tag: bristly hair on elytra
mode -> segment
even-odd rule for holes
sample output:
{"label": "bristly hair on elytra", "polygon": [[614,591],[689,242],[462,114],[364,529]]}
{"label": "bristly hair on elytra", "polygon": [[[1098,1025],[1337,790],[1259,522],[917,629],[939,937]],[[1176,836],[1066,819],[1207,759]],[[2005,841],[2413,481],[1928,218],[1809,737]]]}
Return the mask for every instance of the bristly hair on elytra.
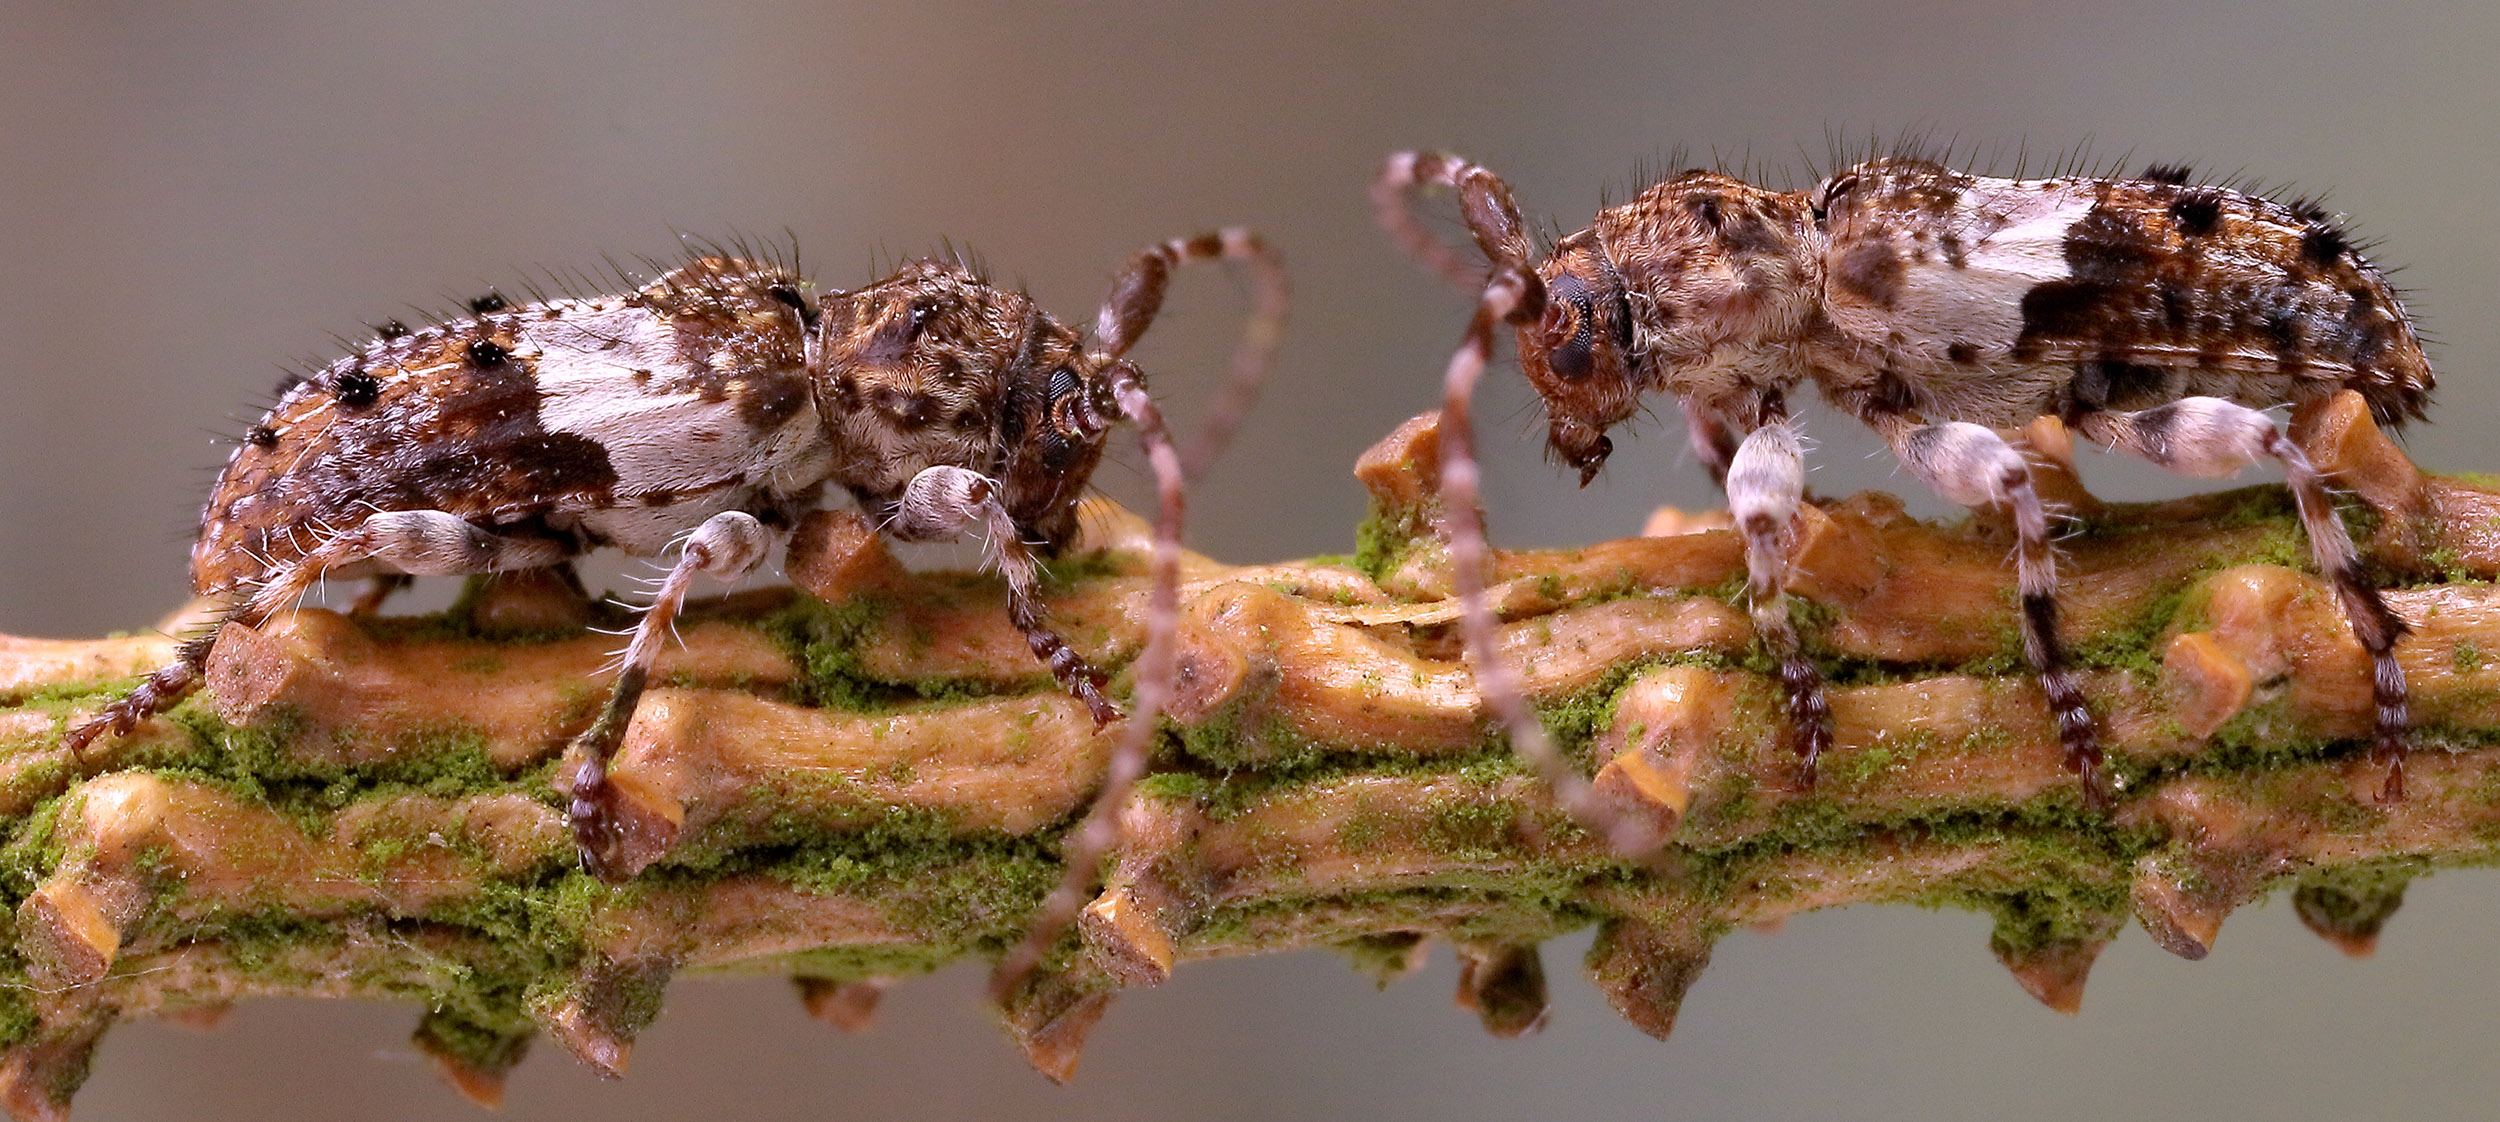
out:
{"label": "bristly hair on elytra", "polygon": [[[2357,390],[2383,425],[2421,416],[2435,379],[2398,292],[2323,205],[2198,182],[2187,167],[2159,163],[2130,178],[2071,153],[2045,179],[2003,178],[1958,171],[1935,159],[1932,134],[1895,140],[1888,155],[1855,155],[1809,190],[1775,190],[1701,168],[1668,176],[1535,253],[1508,185],[1488,170],[1449,153],[1405,152],[1389,158],[1372,192],[1382,226],[1430,270],[1454,282],[1480,284],[1477,306],[1444,378],[1443,483],[1463,629],[1488,705],[1578,818],[1631,854],[1653,845],[1555,756],[1493,651],[1469,414],[1474,384],[1492,353],[1496,325],[1508,326],[1550,422],[1548,450],[1592,482],[1613,448],[1605,431],[1635,415],[1644,394],[1664,390],[1684,409],[1691,444],[1724,488],[1746,551],[1748,601],[1758,638],[1778,667],[1800,782],[1810,785],[1833,732],[1821,675],[1804,654],[1786,603],[1793,525],[1803,499],[1801,438],[1786,401],[1805,385],[1881,434],[1904,466],[1951,502],[2008,512],[2016,529],[2017,629],[2087,803],[2106,804],[2097,722],[2063,650],[2046,511],[2022,455],[2000,432],[2052,416],[2093,441],[2188,475],[2225,476],[2264,458],[2284,469],[2316,557],[2369,659],[2376,710],[2371,754],[2387,768],[2381,798],[2401,798],[2409,723],[2405,678],[2393,650],[2409,629],[2369,581],[2321,477],[2262,409]],[[1410,197],[1423,188],[1449,189],[1490,273],[1468,264],[1417,220]]]}

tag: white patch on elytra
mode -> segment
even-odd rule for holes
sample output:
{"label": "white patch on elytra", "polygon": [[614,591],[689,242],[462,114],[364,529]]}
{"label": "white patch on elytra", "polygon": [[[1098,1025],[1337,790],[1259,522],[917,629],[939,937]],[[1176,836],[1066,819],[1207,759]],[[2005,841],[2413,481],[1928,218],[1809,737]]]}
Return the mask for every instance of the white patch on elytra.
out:
{"label": "white patch on elytra", "polygon": [[[613,505],[579,514],[579,525],[627,552],[644,556],[662,551],[676,537],[720,512],[742,507],[770,485],[823,477],[826,454],[813,404],[794,410],[770,431],[759,431],[742,415],[736,394],[709,401],[699,391],[655,388],[687,385],[690,370],[671,323],[645,308],[623,307],[600,311],[565,309],[559,317],[528,322],[519,333],[540,393],[539,422],[549,432],[581,436],[602,446],[617,477]],[[672,495],[671,501],[655,506],[638,505],[640,495]]]}
{"label": "white patch on elytra", "polygon": [[[2025,293],[2041,283],[2070,279],[2071,273],[2063,252],[2066,235],[2094,203],[2089,184],[2080,183],[2048,192],[2007,181],[1982,178],[1966,192],[1957,214],[1966,220],[1935,232],[1958,239],[1963,263],[1957,268],[1939,246],[1931,243],[1923,261],[1905,251],[1895,301],[1888,307],[1865,302],[1836,285],[1825,291],[1831,321],[1845,334],[1873,346],[1890,345],[1934,367],[1950,366],[1945,349],[1953,342],[1975,343],[1985,355],[2002,358],[2015,344],[2022,327],[2021,301]],[[1836,236],[1826,252],[1826,260],[1837,260],[1851,243]],[[1878,237],[1892,232],[1878,225]],[[1979,215],[2003,216],[1981,222]]]}

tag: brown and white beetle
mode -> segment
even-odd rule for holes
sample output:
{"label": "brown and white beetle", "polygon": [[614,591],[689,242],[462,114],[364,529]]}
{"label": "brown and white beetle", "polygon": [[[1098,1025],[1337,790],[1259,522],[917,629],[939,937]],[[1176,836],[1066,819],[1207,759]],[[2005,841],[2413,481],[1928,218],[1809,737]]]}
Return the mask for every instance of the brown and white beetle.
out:
{"label": "brown and white beetle", "polygon": [[[1008,615],[1058,681],[1104,725],[1120,718],[1104,680],[1050,628],[1037,598],[1039,560],[1073,542],[1077,506],[1115,420],[1136,424],[1159,485],[1154,591],[1132,720],[1114,774],[1142,772],[1154,718],[1168,694],[1183,484],[1225,439],[1266,375],[1289,298],[1278,258],[1252,233],[1229,229],[1141,251],[1114,282],[1091,339],[957,261],[918,260],[859,290],[818,293],[789,266],[725,252],[705,252],[635,291],[511,304],[494,295],[472,302],[467,315],[418,331],[387,324],[371,344],[292,384],[235,448],[208,501],[191,560],[196,592],[229,604],[215,624],[182,641],[177,658],[66,735],[73,752],[172,706],[193,690],[222,628],[260,625],[324,578],[374,576],[378,595],[410,577],[557,567],[594,548],[677,556],[630,637],[608,705],[577,742],[570,814],[585,866],[605,879],[619,875],[613,793],[605,771],[696,572],[731,581],[753,570],[830,485],[847,491],[894,538],[926,542],[982,531],[1008,586]],[[1214,258],[1248,263],[1258,300],[1225,394],[1184,458],[1126,353],[1157,315],[1174,266]]]}
{"label": "brown and white beetle", "polygon": [[[2269,457],[2284,469],[2316,559],[2374,667],[2374,756],[2388,767],[2382,797],[2400,797],[2408,734],[2407,687],[2393,648],[2408,631],[2366,576],[2321,476],[2261,409],[2357,390],[2385,425],[2421,416],[2435,379],[2397,293],[2324,209],[2192,181],[2185,169],[2157,166],[2136,177],[2000,178],[1959,172],[1912,153],[1864,161],[1803,192],[1776,192],[1712,170],[1690,170],[1653,185],[1535,257],[1510,188],[1488,170],[1445,152],[1393,155],[1373,189],[1382,224],[1423,262],[1481,298],[1447,373],[1443,444],[1452,547],[1470,646],[1498,716],[1591,823],[1605,819],[1576,777],[1563,773],[1492,653],[1481,579],[1484,548],[1467,411],[1499,323],[1515,328],[1521,366],[1547,408],[1550,452],[1591,481],[1612,449],[1605,431],[1635,414],[1642,394],[1666,390],[1683,406],[1695,450],[1723,486],[1746,548],[1749,604],[1758,636],[1778,663],[1803,782],[1832,736],[1823,685],[1788,616],[1784,542],[1803,496],[1801,443],[1786,400],[1806,385],[1883,436],[1903,465],[1949,501],[2012,514],[2021,636],[2087,800],[2103,800],[2097,726],[2060,644],[2050,524],[2023,456],[1998,432],[2054,415],[2088,439],[2189,476],[2226,476]],[[1414,218],[1408,196],[1422,187],[1451,187],[1491,273],[1472,270]]]}

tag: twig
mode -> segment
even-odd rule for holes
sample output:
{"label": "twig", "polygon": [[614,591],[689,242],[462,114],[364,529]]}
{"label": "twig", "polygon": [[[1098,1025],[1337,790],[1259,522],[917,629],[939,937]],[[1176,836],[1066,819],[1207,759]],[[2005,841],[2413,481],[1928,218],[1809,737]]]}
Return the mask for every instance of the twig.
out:
{"label": "twig", "polygon": [[[2500,746],[2500,490],[2418,474],[2348,399],[2297,419],[2308,454],[2352,493],[2395,609],[2418,629],[2401,651],[2421,729],[2404,802],[2376,803],[2366,663],[2305,556],[2283,491],[2269,486],[2144,507],[2101,507],[2071,483],[2055,429],[2032,432],[2049,487],[2087,526],[2063,543],[2067,632],[2106,730],[2116,809],[2085,808],[2018,647],[2000,534],[1910,521],[1887,496],[1863,495],[1812,509],[1796,544],[1807,643],[1833,682],[1838,739],[1814,791],[1795,791],[1775,730],[1781,695],[1754,653],[1735,535],[1684,519],[1684,532],[1494,558],[1502,649],[1569,762],[1670,839],[1661,861],[1634,866],[1579,830],[1492,734],[1453,634],[1450,572],[1437,535],[1435,423],[1418,417],[1363,459],[1376,508],[1357,558],[1239,567],[1185,557],[1179,672],[1158,766],[1127,804],[1106,884],[1073,937],[1001,1009],[1013,1035],[1044,1074],[1064,1080],[1112,994],[1198,959],[1328,945],[1393,974],[1436,938],[1458,948],[1465,1000],[1497,1034],[1532,1030],[1544,1010],[1543,939],[1596,924],[1591,974],[1628,1019],[1663,1036],[1716,939],[1734,926],[1856,901],[1948,903],[1995,916],[1994,950],[2033,995],[2072,1012],[2094,957],[2132,916],[2171,952],[2201,957],[2233,907],[2289,884],[2301,919],[2348,951],[2366,953],[2410,878],[2436,865],[2489,860],[2500,845]],[[786,969],[820,1018],[858,1028],[889,980],[1012,945],[1059,874],[1058,848],[1104,772],[1108,743],[1026,652],[985,577],[906,572],[855,516],[825,514],[797,533],[786,588],[694,606],[615,760],[634,881],[611,890],[573,868],[554,754],[595,712],[610,640],[580,630],[599,615],[547,580],[485,584],[442,618],[362,620],[306,609],[220,642],[204,696],[78,761],[58,748],[60,729],[167,654],[161,638],[65,643],[0,638],[0,887],[14,911],[13,953],[0,964],[0,1101],[22,1119],[61,1117],[104,1028],[130,1016],[189,1016],[263,993],[423,1001],[417,1040],[465,1095],[490,1102],[537,1031],[612,1075],[680,970]],[[1141,642],[1145,528],[1096,507],[1084,555],[1057,571],[1051,616],[1090,663],[1127,667]]]}

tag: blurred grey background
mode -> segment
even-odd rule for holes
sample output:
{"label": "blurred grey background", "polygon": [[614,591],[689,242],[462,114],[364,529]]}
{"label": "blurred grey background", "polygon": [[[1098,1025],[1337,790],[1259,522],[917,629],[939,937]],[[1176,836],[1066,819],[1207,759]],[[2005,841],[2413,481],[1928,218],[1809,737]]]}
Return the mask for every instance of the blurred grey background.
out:
{"label": "blurred grey background", "polygon": [[[1986,152],[2093,150],[2333,189],[2441,342],[2442,404],[2410,447],[2430,467],[2495,469],[2488,356],[2500,352],[2500,223],[2492,219],[2500,11],[2485,3],[2037,4],[1738,2],[1444,6],[1287,2],[1200,9],[997,3],[518,4],[453,1],[419,5],[0,4],[0,632],[70,636],[143,625],[184,597],[184,543],[211,473],[282,367],[328,360],[361,325],[611,254],[674,254],[674,232],[793,234],[827,285],[868,281],[873,265],[954,239],[1082,324],[1123,255],[1152,240],[1232,222],[1260,228],[1290,259],[1300,303],[1270,395],[1216,479],[1194,497],[1194,542],[1236,561],[1346,550],[1362,503],[1349,462],[1395,422],[1428,406],[1466,304],[1401,258],[1372,227],[1363,191],[1381,156],[1399,147],[1449,146],[1505,174],[1531,214],[1572,230],[1678,147],[1765,162],[1803,186],[1829,151],[1828,135],[1930,130]],[[2352,963],[2301,930],[2281,900],[2234,917],[2211,960],[2184,964],[2132,931],[2102,959],[2080,1019],[2037,1008],[1992,962],[1979,916],[1862,908],[1730,937],[1663,1045],[1621,1024],[1575,973],[1584,938],[1549,949],[1557,1007],[1543,1036],[1497,1043],[1449,1003],[1449,958],[1383,994],[1325,955],[1199,966],[1114,1006],[1070,1088],[1029,1073],[977,1007],[977,973],[959,970],[896,989],[876,1030],[848,1039],[812,1024],[777,980],[681,983],[623,1085],[603,1085],[547,1044],[513,1079],[512,1118],[1713,1118],[2462,1117],[2498,1099],[2500,880],[2452,871],[2418,884],[2375,959]],[[150,1024],[115,1031],[76,1107],[81,1119],[471,1118],[405,1042],[411,1008],[265,1002],[206,1035]],[[1652,504],[1714,505],[1670,411],[1586,493],[1537,457],[1538,422],[1517,377],[1495,376],[1486,437],[1495,537],[1510,544],[1582,542],[1632,531]],[[1203,399],[1238,323],[1241,289],[1216,270],[1188,276],[1138,355],[1182,414]],[[1906,485],[1854,426],[1819,417],[1819,491]],[[2185,486],[2103,460],[2085,466],[2103,493],[2144,498]],[[1134,454],[1099,480],[1124,498],[1145,493]]]}

